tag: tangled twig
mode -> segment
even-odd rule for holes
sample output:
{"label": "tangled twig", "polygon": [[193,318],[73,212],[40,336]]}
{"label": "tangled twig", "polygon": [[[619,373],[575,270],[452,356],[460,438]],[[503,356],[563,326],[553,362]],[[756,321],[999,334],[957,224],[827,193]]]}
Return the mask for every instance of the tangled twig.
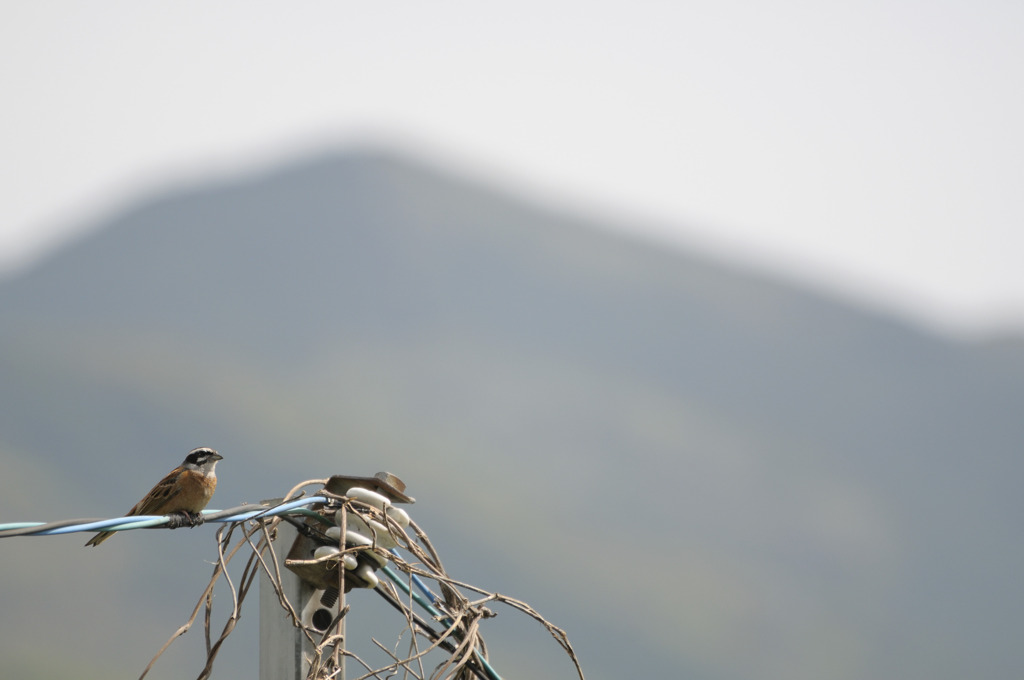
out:
{"label": "tangled twig", "polygon": [[[355,499],[318,489],[315,494],[325,496],[330,501],[307,515],[304,524],[291,517],[257,517],[225,525],[216,533],[217,557],[211,577],[187,621],[162,646],[140,676],[142,680],[172,643],[190,630],[202,608],[207,659],[197,680],[208,680],[219,651],[241,617],[242,606],[258,574],[266,575],[286,616],[306,641],[307,680],[344,679],[346,659],[363,669],[357,680],[392,677],[400,672],[417,680],[495,680],[499,675],[491,668],[480,628],[482,621],[496,615],[486,605],[498,602],[526,615],[544,626],[569,657],[580,680],[585,676],[565,631],[551,623],[526,602],[455,580],[446,574],[439,555],[424,530],[410,520],[407,532],[391,514]],[[340,564],[370,550],[376,555],[376,567],[392,581],[376,584],[377,593],[403,615],[405,625],[392,649],[371,637],[372,648],[384,653],[389,663],[376,667],[349,649],[344,631],[346,589],[364,584]],[[322,545],[335,545],[339,549],[321,557],[283,560],[290,568],[314,568],[337,574],[335,586],[338,596],[334,618],[327,627],[314,628],[302,622],[301,607],[290,601],[283,585],[282,561],[275,543],[279,523],[285,520]],[[348,513],[375,520],[377,528],[386,527],[390,546],[395,544],[412,557],[409,561],[377,544],[386,537],[375,534],[371,545],[345,545]],[[231,596],[230,611],[215,640],[213,633],[213,591],[222,576]],[[249,550],[240,578],[233,580],[227,567],[246,546]],[[294,500],[306,486],[322,485],[328,480],[309,480],[293,487],[283,501]],[[340,540],[328,538],[321,526],[335,521],[341,526]],[[438,654],[442,655],[429,672],[424,663]],[[408,632],[408,649],[402,653],[397,650]],[[432,582],[441,595],[434,595],[425,583]],[[426,610],[425,617],[415,612],[414,603]],[[417,587],[430,597],[425,599],[416,592]],[[480,597],[471,600],[464,591]]]}

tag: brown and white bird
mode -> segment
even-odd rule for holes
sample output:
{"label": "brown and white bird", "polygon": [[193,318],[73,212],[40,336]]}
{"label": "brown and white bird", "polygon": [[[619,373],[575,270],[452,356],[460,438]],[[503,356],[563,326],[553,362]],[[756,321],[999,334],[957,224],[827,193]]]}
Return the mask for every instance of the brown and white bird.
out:
{"label": "brown and white bird", "polygon": [[[215,466],[223,457],[211,448],[201,447],[190,451],[183,463],[169,473],[139,502],[128,512],[125,516],[152,515],[164,515],[174,513],[183,513],[194,526],[201,521],[200,511],[206,507],[217,486]],[[84,545],[88,546],[97,546],[116,532],[104,531],[98,533]]]}

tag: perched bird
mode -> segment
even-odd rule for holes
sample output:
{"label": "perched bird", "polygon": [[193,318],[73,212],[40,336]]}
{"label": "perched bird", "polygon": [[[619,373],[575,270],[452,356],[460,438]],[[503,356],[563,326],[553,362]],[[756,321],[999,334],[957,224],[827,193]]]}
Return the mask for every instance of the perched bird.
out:
{"label": "perched bird", "polygon": [[[174,513],[184,514],[193,527],[202,521],[202,517],[199,513],[209,502],[217,486],[215,466],[223,457],[211,448],[202,447],[192,450],[187,456],[182,464],[169,473],[138,503],[125,516],[152,515],[164,515]],[[98,533],[84,545],[98,546],[115,532],[104,531]]]}

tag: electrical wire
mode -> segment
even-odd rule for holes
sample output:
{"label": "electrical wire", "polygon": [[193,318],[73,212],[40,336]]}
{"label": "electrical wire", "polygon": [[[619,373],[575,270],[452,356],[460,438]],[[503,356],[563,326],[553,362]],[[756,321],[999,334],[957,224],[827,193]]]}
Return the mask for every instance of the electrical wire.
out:
{"label": "electrical wire", "polygon": [[[409,609],[379,585],[374,590],[393,607],[400,612],[411,617],[416,626],[429,638],[437,643],[439,647],[451,654],[455,653],[456,647],[446,639],[442,639],[440,634],[418,615]],[[473,665],[468,665],[469,670],[482,680],[494,680],[494,676],[489,673],[485,667],[483,671]]]}
{"label": "electrical wire", "polygon": [[[0,524],[0,538],[23,536],[47,536],[83,532],[108,531],[124,531],[137,529],[162,527],[179,520],[171,515],[130,516],[104,519],[89,518],[60,520],[46,523],[38,522],[20,522]],[[246,504],[222,510],[205,510],[201,513],[204,522],[216,522],[227,523],[245,521],[265,517],[296,515],[312,517],[329,524],[320,514],[309,510],[305,506],[330,502],[326,496],[313,496],[292,501],[273,504]],[[441,601],[415,573],[411,575],[413,582],[422,595],[412,590],[403,578],[386,564],[380,568],[382,572],[434,618],[450,626],[453,620],[436,607]],[[503,680],[478,650],[474,650],[474,660],[479,663],[487,680]],[[427,635],[437,639],[440,635],[427,625],[425,621],[416,617],[417,623]],[[391,597],[378,588],[378,592],[391,602]],[[482,671],[472,667],[474,673],[480,677]],[[397,602],[392,602],[393,605],[403,606]]]}
{"label": "electrical wire", "polygon": [[[414,573],[409,573],[414,584],[422,593],[428,597],[433,605],[439,605],[442,601],[440,597],[434,593],[418,575]],[[397,557],[401,557],[400,556],[396,549],[391,549],[391,553]],[[440,617],[442,615],[438,612],[431,612],[436,616]],[[395,579],[394,577],[389,575],[389,578]]]}
{"label": "electrical wire", "polygon": [[[85,519],[63,520],[48,523],[24,522],[0,524],[0,538],[20,536],[45,536],[79,532],[110,531],[121,531],[164,526],[176,520],[170,515],[155,516],[151,515],[122,517],[107,519]],[[228,523],[287,514],[305,514],[309,512],[305,507],[312,504],[329,502],[325,496],[313,496],[274,505],[248,504],[224,510],[205,510],[201,513],[205,521]]]}
{"label": "electrical wire", "polygon": [[[406,594],[435,618],[449,626],[453,623],[452,619],[441,612],[421,595],[411,590],[405,580],[388,565],[384,565],[379,569]],[[489,663],[478,650],[474,650],[475,658],[481,664],[489,680],[503,680],[497,672]],[[421,581],[415,573],[411,575],[418,588],[422,590],[436,603],[440,602],[439,598]]]}

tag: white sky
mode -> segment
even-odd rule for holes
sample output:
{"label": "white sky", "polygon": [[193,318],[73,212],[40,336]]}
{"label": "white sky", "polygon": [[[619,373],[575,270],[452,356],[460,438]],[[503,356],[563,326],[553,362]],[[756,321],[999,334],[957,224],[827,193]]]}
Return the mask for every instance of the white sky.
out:
{"label": "white sky", "polygon": [[5,2],[0,9],[0,268],[11,270],[105,212],[175,181],[254,168],[310,150],[377,138],[555,201],[601,214],[634,215],[646,231],[772,267],[951,330],[969,333],[1008,323],[1024,325],[1024,3],[1009,0],[777,2],[601,0],[322,2],[91,1]]}

